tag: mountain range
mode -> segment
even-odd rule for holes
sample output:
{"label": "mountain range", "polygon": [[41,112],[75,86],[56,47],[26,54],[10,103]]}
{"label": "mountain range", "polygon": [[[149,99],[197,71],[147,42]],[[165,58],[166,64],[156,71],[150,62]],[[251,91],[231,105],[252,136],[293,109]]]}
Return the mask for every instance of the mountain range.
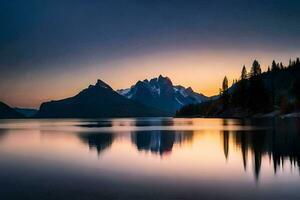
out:
{"label": "mountain range", "polygon": [[191,87],[186,88],[180,85],[174,86],[172,82],[168,77],[164,77],[160,75],[158,78],[154,78],[150,80],[146,79],[142,81],[139,81],[134,85],[127,89],[116,90],[118,93],[129,99],[134,100],[143,104],[156,108],[165,112],[169,115],[173,115],[177,110],[186,105],[191,104],[196,104],[204,102],[210,99],[202,94],[194,92]]}
{"label": "mountain range", "polygon": [[64,99],[51,101],[42,103],[39,110],[21,108],[12,108],[3,103],[0,104],[0,118],[19,118],[24,117],[47,118],[92,118],[115,117],[143,117],[166,116],[173,116],[177,110],[186,105],[201,103],[207,101],[209,98],[201,94],[194,92],[191,87],[186,88],[179,85],[174,86],[172,82],[168,77],[161,76],[148,80],[139,81],[134,85],[127,89],[123,89],[115,91],[107,84],[101,80],[97,80],[96,85],[91,85],[84,89],[75,96]]}
{"label": "mountain range", "polygon": [[166,116],[166,113],[157,109],[149,107],[133,100],[128,99],[119,94],[115,91],[107,84],[100,80],[99,79],[95,85],[91,85],[87,88],[82,91],[78,94],[72,97],[60,100],[47,102],[41,104],[40,108],[35,117],[40,118],[82,118],[115,117],[132,117],[155,116]]}

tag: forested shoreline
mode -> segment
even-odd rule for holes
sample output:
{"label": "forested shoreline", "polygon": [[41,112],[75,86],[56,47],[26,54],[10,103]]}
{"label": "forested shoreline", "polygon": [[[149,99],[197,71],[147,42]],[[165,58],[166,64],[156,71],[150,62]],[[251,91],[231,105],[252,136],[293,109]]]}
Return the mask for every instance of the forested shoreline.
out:
{"label": "forested shoreline", "polygon": [[239,117],[266,116],[275,116],[284,115],[300,111],[300,61],[298,57],[296,60],[290,60],[288,65],[284,66],[282,62],[278,63],[273,60],[272,64],[268,67],[267,71],[263,72],[260,63],[255,59],[248,73],[246,66],[242,67],[240,78],[233,80],[231,88],[229,85],[227,77],[224,77],[218,98],[215,98],[200,104],[193,104],[185,106],[176,112],[176,117],[189,117],[193,116],[202,117]]}

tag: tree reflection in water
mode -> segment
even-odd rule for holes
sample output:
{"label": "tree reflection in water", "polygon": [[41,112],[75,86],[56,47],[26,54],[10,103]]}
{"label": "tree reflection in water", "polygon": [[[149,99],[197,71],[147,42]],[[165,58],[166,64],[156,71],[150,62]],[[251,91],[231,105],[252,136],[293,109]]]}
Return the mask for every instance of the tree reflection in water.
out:
{"label": "tree reflection in water", "polygon": [[[290,164],[300,169],[300,128],[299,123],[295,122],[292,120],[287,121],[281,120],[271,119],[273,120],[264,121],[263,123],[268,125],[271,129],[264,130],[242,131],[222,131],[223,139],[223,144],[224,154],[227,159],[228,153],[228,148],[231,141],[241,152],[241,156],[243,160],[244,169],[247,170],[248,152],[251,153],[254,164],[254,172],[256,180],[258,180],[260,173],[262,158],[264,156],[268,156],[273,163],[274,174],[276,174],[278,168],[282,168],[287,159],[290,163]],[[259,126],[259,123],[254,124]],[[230,142],[230,138],[232,139]]]}
{"label": "tree reflection in water", "polygon": [[[228,120],[224,119],[221,123],[222,127],[220,131],[222,138],[223,150],[225,159],[228,160],[230,156],[230,147],[234,146],[240,152],[243,165],[245,171],[249,168],[248,163],[253,163],[253,172],[257,181],[259,179],[263,156],[267,156],[272,163],[275,175],[279,169],[283,167],[285,162],[289,161],[291,165],[300,168],[300,123],[299,119],[289,120],[272,119],[266,120]],[[171,152],[176,144],[181,144],[187,142],[191,143],[195,134],[201,134],[201,131],[191,130],[187,131],[166,129],[167,130],[158,130],[134,130],[130,132],[131,141],[135,146],[138,151],[143,151],[162,156]],[[99,155],[104,150],[109,148],[117,136],[114,132],[100,132],[98,133],[90,133],[80,134],[80,138],[84,143],[88,144],[91,149],[96,149]],[[175,121],[169,120],[161,120],[154,121],[140,120],[135,122],[136,127],[147,127],[151,126],[155,127],[159,126],[164,127],[168,126],[172,127]],[[109,122],[99,122],[84,126],[85,128],[110,127],[113,125]],[[259,129],[243,129],[246,127],[256,127]],[[253,162],[249,161],[252,158]],[[267,128],[262,129],[263,126]],[[192,122],[190,125],[193,126]],[[230,128],[235,127],[235,129]]]}

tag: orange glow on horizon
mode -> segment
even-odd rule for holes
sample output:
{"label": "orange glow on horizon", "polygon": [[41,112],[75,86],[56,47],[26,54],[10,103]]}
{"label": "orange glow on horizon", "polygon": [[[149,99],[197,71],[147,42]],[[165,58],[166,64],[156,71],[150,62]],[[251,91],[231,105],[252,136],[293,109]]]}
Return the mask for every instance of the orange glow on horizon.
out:
{"label": "orange glow on horizon", "polygon": [[233,79],[239,78],[241,69],[244,64],[249,71],[254,58],[259,61],[264,71],[274,58],[287,64],[289,59],[297,57],[297,53],[285,52],[274,52],[244,51],[222,50],[184,50],[178,51],[159,52],[140,56],[134,56],[106,62],[100,62],[88,65],[81,63],[77,69],[59,73],[46,73],[37,75],[33,73],[29,73],[25,76],[17,77],[20,84],[16,84],[11,80],[7,81],[8,88],[2,87],[8,91],[14,91],[5,93],[0,96],[1,100],[12,106],[25,107],[33,107],[38,108],[42,102],[60,99],[75,95],[80,91],[90,85],[95,83],[97,79],[101,79],[116,89],[128,88],[134,84],[139,80],[150,79],[160,75],[167,76],[171,79],[174,85],[181,85],[187,87],[192,87],[194,91],[201,93],[208,96],[217,95],[223,79],[225,75],[228,77],[230,85]]}

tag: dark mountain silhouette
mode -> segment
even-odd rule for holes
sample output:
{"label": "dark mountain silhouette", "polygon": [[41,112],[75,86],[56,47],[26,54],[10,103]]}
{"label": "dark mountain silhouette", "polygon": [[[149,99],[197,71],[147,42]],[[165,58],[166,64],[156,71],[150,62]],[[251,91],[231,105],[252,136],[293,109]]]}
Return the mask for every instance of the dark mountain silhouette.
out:
{"label": "dark mountain silhouette", "polygon": [[127,89],[118,90],[119,94],[125,96],[126,98],[135,100],[141,103],[167,112],[172,115],[179,109],[183,106],[190,104],[194,104],[203,102],[208,100],[208,98],[202,94],[199,94],[193,91],[191,87],[185,88],[182,86],[174,86],[171,81],[168,77],[164,77],[160,75],[158,78],[154,78],[150,80],[139,81],[134,85],[131,88]]}
{"label": "dark mountain silhouette", "polygon": [[38,110],[37,109],[25,108],[14,108],[14,110],[15,110],[21,114],[26,117],[32,117],[36,114]]}
{"label": "dark mountain silhouette", "polygon": [[130,117],[153,116],[165,116],[166,113],[150,107],[141,104],[132,100],[126,98],[120,95],[116,92],[108,85],[99,79],[95,85],[91,85],[85,89],[75,96],[61,100],[53,101],[42,103],[38,112],[34,117],[43,118],[86,118],[109,117]]}
{"label": "dark mountain silhouette", "polygon": [[4,119],[17,118],[23,118],[24,116],[18,112],[16,111],[15,110],[4,103],[2,102],[0,102],[0,119]]}

